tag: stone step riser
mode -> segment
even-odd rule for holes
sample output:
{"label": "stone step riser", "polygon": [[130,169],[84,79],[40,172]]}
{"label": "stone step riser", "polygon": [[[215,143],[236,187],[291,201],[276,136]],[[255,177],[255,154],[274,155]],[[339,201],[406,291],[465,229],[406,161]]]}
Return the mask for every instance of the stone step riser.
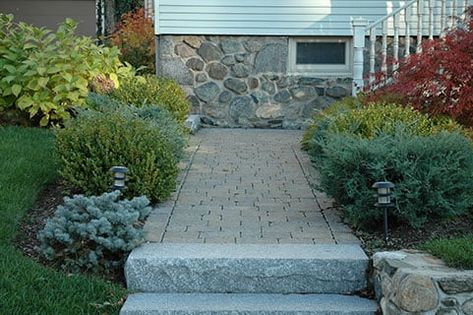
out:
{"label": "stone step riser", "polygon": [[374,315],[378,307],[373,301],[351,296],[329,295],[284,295],[262,294],[151,294],[135,294],[130,296],[121,311],[120,315],[200,315],[208,314],[219,315],[332,315]]}
{"label": "stone step riser", "polygon": [[268,293],[293,294],[297,293],[350,294],[366,288],[366,272],[368,265],[368,259],[362,250],[357,245],[243,245],[153,244],[148,244],[133,251],[126,264],[125,271],[128,288],[133,291],[140,292],[181,293]]}

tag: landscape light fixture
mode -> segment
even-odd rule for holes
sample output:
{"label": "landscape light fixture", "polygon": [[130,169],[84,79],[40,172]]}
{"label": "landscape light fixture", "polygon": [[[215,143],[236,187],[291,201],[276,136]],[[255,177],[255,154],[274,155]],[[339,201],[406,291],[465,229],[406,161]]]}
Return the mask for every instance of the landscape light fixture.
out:
{"label": "landscape light fixture", "polygon": [[127,168],[123,166],[113,166],[111,169],[112,172],[114,177],[114,183],[112,189],[115,190],[113,191],[118,190],[122,191],[126,187],[125,185],[126,173],[128,172],[128,168]]}
{"label": "landscape light fixture", "polygon": [[372,188],[377,189],[377,202],[375,203],[375,207],[384,209],[384,237],[386,243],[388,240],[388,209],[395,206],[392,199],[392,190],[395,186],[394,184],[388,181],[380,181],[382,182],[377,182],[373,184]]}

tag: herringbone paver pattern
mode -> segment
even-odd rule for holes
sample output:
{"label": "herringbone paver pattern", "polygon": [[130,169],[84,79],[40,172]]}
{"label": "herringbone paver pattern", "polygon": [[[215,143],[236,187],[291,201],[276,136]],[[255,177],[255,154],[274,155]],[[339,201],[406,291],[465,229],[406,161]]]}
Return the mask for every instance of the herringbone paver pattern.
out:
{"label": "herringbone paver pattern", "polygon": [[299,142],[302,135],[301,131],[225,129],[204,129],[193,139],[197,144],[195,152],[173,202],[168,203],[159,208],[151,215],[145,228],[149,241],[208,243],[354,243],[358,241],[340,220],[330,200],[322,194],[313,191],[308,182],[317,180],[310,165],[307,155],[299,150]]}

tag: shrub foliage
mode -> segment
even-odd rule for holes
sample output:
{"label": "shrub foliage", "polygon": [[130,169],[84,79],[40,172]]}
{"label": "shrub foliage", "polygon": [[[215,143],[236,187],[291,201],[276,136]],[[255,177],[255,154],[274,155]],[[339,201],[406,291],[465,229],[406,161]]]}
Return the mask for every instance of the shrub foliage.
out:
{"label": "shrub foliage", "polygon": [[68,19],[60,25],[56,33],[50,31],[43,28],[38,28],[24,23],[14,24],[12,15],[0,14],[0,111],[18,110],[28,114],[30,118],[41,126],[61,122],[69,118],[72,107],[83,105],[89,89],[89,84],[94,78],[101,76],[113,82],[117,88],[120,78],[133,75],[132,67],[126,67],[120,62],[118,49],[99,46],[95,45],[91,38],[75,36],[74,32],[78,23]]}
{"label": "shrub foliage", "polygon": [[72,198],[64,197],[64,204],[58,207],[53,218],[48,220],[44,228],[38,235],[41,242],[41,251],[46,258],[59,264],[66,269],[75,271],[87,269],[99,272],[108,272],[112,269],[117,269],[122,267],[127,254],[143,241],[143,234],[138,224],[143,221],[150,212],[149,201],[146,197],[140,197],[129,200],[118,200],[120,193],[116,191],[99,196],[87,197],[78,194]]}
{"label": "shrub foliage", "polygon": [[110,189],[112,182],[110,168],[115,165],[123,165],[129,168],[127,188],[123,194],[128,197],[144,195],[154,202],[168,197],[175,186],[177,171],[177,161],[173,154],[175,149],[157,125],[147,120],[137,117],[132,117],[125,112],[114,111],[116,112],[98,112],[81,115],[61,130],[57,131],[56,148],[62,164],[61,174],[68,184],[88,195],[98,195]]}
{"label": "shrub foliage", "polygon": [[137,68],[144,67],[143,71],[147,73],[155,73],[155,39],[153,21],[145,16],[145,10],[142,8],[132,12],[127,13],[122,16],[121,21],[117,26],[117,30],[111,35],[110,39],[111,43],[120,49],[122,60],[127,62]]}
{"label": "shrub foliage", "polygon": [[391,213],[399,222],[406,223],[414,227],[419,227],[431,217],[448,217],[462,214],[473,205],[473,150],[469,140],[457,133],[439,133],[427,136],[416,136],[399,128],[393,135],[381,135],[372,139],[363,139],[345,134],[330,134],[325,141],[319,143],[323,154],[314,156],[321,178],[321,188],[340,202],[346,212],[347,217],[356,225],[365,226],[381,219],[383,213],[373,206],[374,202],[372,184],[377,181],[388,180],[395,184],[396,209]]}
{"label": "shrub foliage", "polygon": [[147,105],[160,106],[166,109],[180,122],[184,122],[190,110],[190,106],[185,93],[178,83],[166,78],[159,78],[151,75],[149,76],[145,76],[145,80],[128,79],[123,82],[120,87],[111,93],[110,96],[120,102],[140,107]]}

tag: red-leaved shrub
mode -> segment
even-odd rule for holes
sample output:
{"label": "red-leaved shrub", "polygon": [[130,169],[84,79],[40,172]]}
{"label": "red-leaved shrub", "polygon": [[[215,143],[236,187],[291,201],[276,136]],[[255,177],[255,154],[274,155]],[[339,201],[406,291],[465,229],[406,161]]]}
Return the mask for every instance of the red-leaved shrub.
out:
{"label": "red-leaved shrub", "polygon": [[402,61],[398,72],[393,78],[393,83],[368,94],[368,101],[375,101],[388,95],[396,95],[402,104],[409,104],[421,111],[434,115],[444,114],[450,116],[465,125],[473,127],[473,8],[470,8],[462,27],[457,28],[447,33],[445,37],[424,42],[422,46],[422,52],[410,56]]}
{"label": "red-leaved shrub", "polygon": [[117,26],[117,30],[110,36],[111,43],[119,48],[122,55],[121,59],[136,67],[146,66],[145,73],[155,73],[155,44],[153,22],[151,19],[146,17],[144,9],[140,9],[123,15],[121,21]]}

